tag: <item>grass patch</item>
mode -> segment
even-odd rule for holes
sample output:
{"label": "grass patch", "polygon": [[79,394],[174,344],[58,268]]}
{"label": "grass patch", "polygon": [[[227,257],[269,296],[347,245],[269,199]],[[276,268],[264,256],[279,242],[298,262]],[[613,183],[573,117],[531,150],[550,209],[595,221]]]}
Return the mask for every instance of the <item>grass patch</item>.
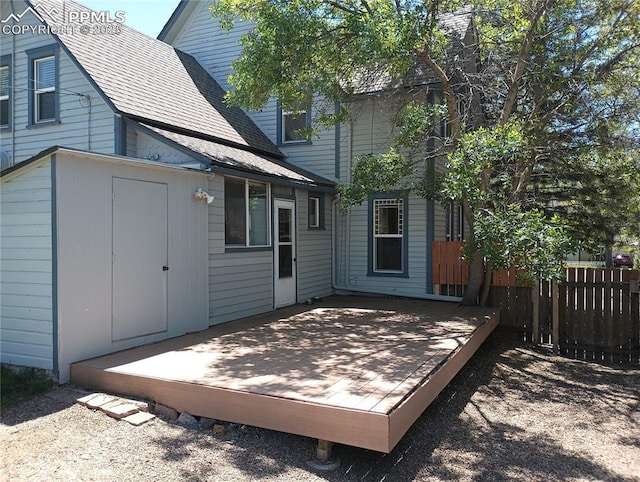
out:
{"label": "grass patch", "polygon": [[46,371],[33,368],[12,368],[2,365],[0,368],[0,407],[5,408],[14,404],[23,399],[28,397],[46,392],[55,385],[54,381]]}

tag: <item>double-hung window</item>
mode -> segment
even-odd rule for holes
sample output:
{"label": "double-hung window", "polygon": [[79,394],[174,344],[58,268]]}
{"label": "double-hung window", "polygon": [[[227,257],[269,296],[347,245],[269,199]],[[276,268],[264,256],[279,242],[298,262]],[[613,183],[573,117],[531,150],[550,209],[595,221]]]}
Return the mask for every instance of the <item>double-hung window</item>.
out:
{"label": "double-hung window", "polygon": [[370,274],[402,276],[407,274],[407,243],[405,198],[372,198],[371,203],[371,234],[370,253],[371,267]]}
{"label": "double-hung window", "polygon": [[2,56],[0,64],[0,129],[6,129],[11,127],[11,116],[10,112],[11,104],[11,67],[10,56]]}
{"label": "double-hung window", "polygon": [[59,97],[58,74],[58,50],[56,46],[34,50],[27,52],[29,59],[29,124],[32,125],[44,124],[59,121]]}
{"label": "double-hung window", "polygon": [[269,186],[265,183],[229,177],[225,177],[225,244],[229,247],[260,247],[269,246],[270,242],[269,229]]}

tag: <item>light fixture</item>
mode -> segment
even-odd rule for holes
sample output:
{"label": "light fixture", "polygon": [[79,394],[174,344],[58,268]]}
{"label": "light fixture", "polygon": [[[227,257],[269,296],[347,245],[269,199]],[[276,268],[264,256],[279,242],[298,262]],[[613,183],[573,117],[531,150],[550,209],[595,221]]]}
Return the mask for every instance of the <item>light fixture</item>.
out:
{"label": "light fixture", "polygon": [[210,205],[214,200],[214,196],[210,195],[201,188],[197,188],[199,189],[193,194],[194,199],[197,200],[206,200],[207,204]]}

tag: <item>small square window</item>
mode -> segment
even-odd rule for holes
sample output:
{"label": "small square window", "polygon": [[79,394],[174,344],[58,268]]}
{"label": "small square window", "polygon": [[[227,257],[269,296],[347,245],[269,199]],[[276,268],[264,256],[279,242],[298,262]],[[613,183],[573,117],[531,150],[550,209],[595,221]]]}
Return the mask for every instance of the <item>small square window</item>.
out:
{"label": "small square window", "polygon": [[321,193],[310,193],[308,199],[308,229],[325,229],[324,210],[324,195]]}
{"label": "small square window", "polygon": [[315,197],[309,197],[309,207],[308,205],[309,213],[309,227],[315,228],[319,227],[320,207],[320,202],[319,198]]}
{"label": "small square window", "polygon": [[300,131],[308,127],[307,118],[307,111],[293,112],[288,112],[282,111],[282,143],[286,143],[306,141],[306,138],[302,135]]}

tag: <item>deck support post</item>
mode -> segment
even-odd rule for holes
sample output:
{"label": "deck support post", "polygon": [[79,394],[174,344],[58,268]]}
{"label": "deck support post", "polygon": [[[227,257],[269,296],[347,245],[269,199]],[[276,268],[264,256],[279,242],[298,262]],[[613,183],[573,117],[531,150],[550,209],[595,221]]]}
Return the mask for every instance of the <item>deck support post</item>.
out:
{"label": "deck support post", "polygon": [[328,462],[331,457],[332,448],[335,443],[324,440],[318,440],[318,443],[316,455],[319,460],[324,463]]}

